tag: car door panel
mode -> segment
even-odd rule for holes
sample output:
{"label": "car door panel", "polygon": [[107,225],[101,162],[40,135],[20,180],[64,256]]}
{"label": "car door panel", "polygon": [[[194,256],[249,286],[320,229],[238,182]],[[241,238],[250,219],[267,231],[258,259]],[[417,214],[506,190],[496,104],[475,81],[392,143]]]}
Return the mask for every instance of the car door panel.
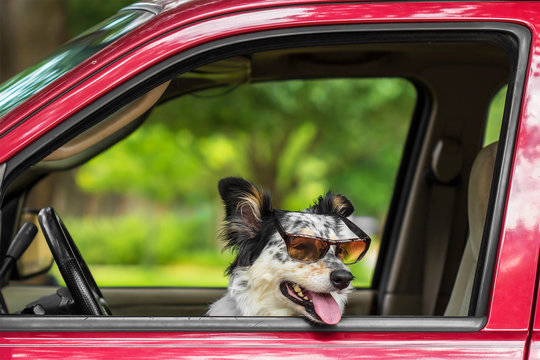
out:
{"label": "car door panel", "polygon": [[[504,214],[499,221],[491,223],[493,233],[500,233],[500,241],[492,242],[486,253],[497,254],[485,265],[493,275],[489,294],[482,294],[487,300],[484,315],[467,318],[475,329],[466,331],[460,327],[463,319],[438,317],[409,317],[401,329],[384,327],[405,317],[349,316],[337,327],[320,327],[294,332],[285,325],[279,330],[275,322],[265,331],[256,323],[265,324],[265,319],[202,319],[198,317],[118,317],[99,319],[52,317],[35,321],[12,315],[0,319],[0,357],[24,357],[50,359],[62,357],[103,358],[140,358],[167,359],[180,357],[217,358],[282,358],[286,356],[303,357],[307,359],[380,358],[398,357],[403,359],[432,358],[465,359],[523,359],[528,353],[527,343],[535,294],[540,246],[538,231],[540,188],[537,175],[540,164],[537,147],[540,137],[538,124],[540,95],[534,92],[540,85],[537,69],[540,64],[540,39],[535,27],[529,27],[533,33],[530,69],[518,128],[503,139],[500,160],[502,176],[495,181],[499,197],[490,212]],[[492,21],[492,12],[505,21],[524,23],[533,20],[538,5],[511,3],[486,2],[482,5],[467,5],[449,2],[438,4],[433,2],[401,3],[372,3],[288,5],[240,12],[197,21],[190,25],[172,29],[163,36],[151,40],[106,64],[97,64],[99,69],[66,79],[58,86],[65,91],[71,87],[77,90],[54,101],[52,96],[38,107],[38,97],[2,122],[10,131],[1,134],[0,161],[6,161],[23,153],[28,146],[75,114],[90,113],[119,96],[114,94],[100,105],[99,101],[116,90],[119,95],[134,77],[148,70],[147,78],[153,77],[152,66],[167,61],[180,52],[217,39],[260,31],[316,25],[371,24],[376,23],[421,21],[420,28],[427,22],[476,21]],[[161,298],[155,305],[171,304],[170,312],[183,311],[173,303],[195,304],[199,307],[221,295],[222,289],[188,300],[185,291],[149,290],[140,304],[152,304],[152,297]],[[129,302],[134,290],[104,290],[113,308],[126,309],[135,305]],[[359,300],[353,302],[369,312],[368,306],[377,294],[370,290],[359,294]],[[538,333],[532,337],[530,358],[540,358]],[[509,116],[518,119],[519,106],[514,106]],[[91,59],[81,66],[88,69],[94,65]],[[312,326],[298,319],[299,327]],[[25,121],[15,122],[16,117],[23,115]],[[433,327],[426,331],[428,321],[433,321]],[[232,320],[239,325],[235,328],[228,325]],[[194,325],[182,327],[188,321]],[[446,325],[437,329],[437,323]],[[150,50],[160,48],[158,53]],[[455,331],[450,330],[455,322]]]}

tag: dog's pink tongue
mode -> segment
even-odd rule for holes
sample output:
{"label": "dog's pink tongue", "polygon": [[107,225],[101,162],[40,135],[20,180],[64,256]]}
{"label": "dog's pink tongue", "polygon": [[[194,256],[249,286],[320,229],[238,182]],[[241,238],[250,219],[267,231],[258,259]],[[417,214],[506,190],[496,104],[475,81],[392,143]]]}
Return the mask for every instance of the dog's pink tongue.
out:
{"label": "dog's pink tongue", "polygon": [[315,311],[322,321],[326,323],[331,325],[336,324],[340,321],[342,315],[339,306],[335,300],[330,294],[326,294],[311,292],[309,292],[309,296],[313,303]]}

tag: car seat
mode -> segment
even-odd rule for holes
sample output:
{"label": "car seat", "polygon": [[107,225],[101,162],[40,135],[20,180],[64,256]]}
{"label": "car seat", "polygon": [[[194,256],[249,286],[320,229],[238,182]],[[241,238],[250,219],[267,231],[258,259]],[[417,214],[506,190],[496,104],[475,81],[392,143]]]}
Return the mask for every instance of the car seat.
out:
{"label": "car seat", "polygon": [[468,316],[471,297],[478,259],[479,251],[482,239],[489,200],[494,167],[498,144],[497,141],[480,150],[474,161],[469,178],[468,195],[468,209],[469,233],[456,278],[444,316]]}

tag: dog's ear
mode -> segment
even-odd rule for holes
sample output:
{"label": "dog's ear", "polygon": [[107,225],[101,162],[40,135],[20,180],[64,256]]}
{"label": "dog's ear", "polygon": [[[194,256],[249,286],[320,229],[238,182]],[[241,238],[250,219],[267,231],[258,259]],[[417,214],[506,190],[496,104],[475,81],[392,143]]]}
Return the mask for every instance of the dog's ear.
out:
{"label": "dog's ear", "polygon": [[220,195],[225,205],[226,215],[226,221],[238,232],[244,235],[253,236],[257,233],[260,228],[263,219],[271,214],[272,210],[270,194],[265,193],[251,183],[241,178],[228,177],[219,181],[218,187]]}
{"label": "dog's ear", "polygon": [[225,205],[226,214],[225,221],[221,234],[222,239],[225,241],[225,248],[229,248],[236,252],[236,258],[226,270],[226,274],[231,275],[236,267],[250,266],[258,257],[264,248],[269,237],[267,227],[264,226],[266,219],[266,223],[271,223],[272,207],[270,194],[263,192],[253,184],[241,178],[224,178],[218,183],[218,188]]}
{"label": "dog's ear", "polygon": [[349,199],[342,195],[338,194],[333,194],[332,192],[328,192],[324,197],[320,196],[315,204],[310,208],[311,212],[319,214],[337,214],[346,217],[350,216],[354,212],[354,208],[352,204]]}

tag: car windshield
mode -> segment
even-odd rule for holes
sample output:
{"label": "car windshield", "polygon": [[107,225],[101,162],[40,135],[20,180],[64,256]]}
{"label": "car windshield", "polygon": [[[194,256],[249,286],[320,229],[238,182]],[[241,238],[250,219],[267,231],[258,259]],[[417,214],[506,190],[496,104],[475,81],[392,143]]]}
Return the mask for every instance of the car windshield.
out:
{"label": "car windshield", "polygon": [[4,115],[33,95],[40,91],[49,84],[123,35],[147,21],[155,15],[153,12],[136,10],[126,8],[110,18],[95,26],[59,48],[52,54],[40,62],[15,76],[0,86],[0,118]]}

